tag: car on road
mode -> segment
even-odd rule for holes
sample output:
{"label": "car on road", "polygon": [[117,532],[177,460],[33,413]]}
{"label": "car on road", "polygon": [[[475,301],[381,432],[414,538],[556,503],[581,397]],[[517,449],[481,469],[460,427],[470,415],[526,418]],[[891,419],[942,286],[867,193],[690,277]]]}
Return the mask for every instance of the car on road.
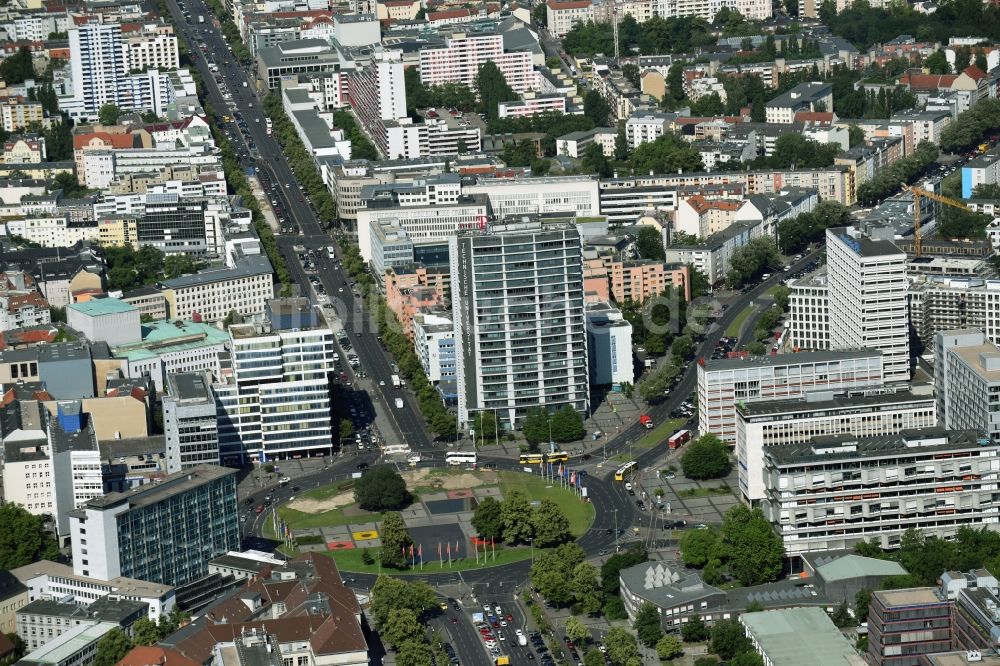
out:
{"label": "car on road", "polygon": [[363,471],[368,469],[370,465],[366,462],[362,462],[357,465],[357,469],[361,470]]}

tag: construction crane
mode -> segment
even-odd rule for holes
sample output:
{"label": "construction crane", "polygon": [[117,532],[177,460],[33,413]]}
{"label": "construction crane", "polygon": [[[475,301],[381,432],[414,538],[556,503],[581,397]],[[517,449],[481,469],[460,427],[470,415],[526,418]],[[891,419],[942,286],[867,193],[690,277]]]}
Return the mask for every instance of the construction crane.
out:
{"label": "construction crane", "polygon": [[916,257],[920,257],[922,252],[921,221],[921,214],[922,208],[920,202],[920,198],[926,198],[956,208],[969,212],[967,206],[961,201],[925,190],[921,188],[903,184],[903,189],[912,193],[914,197],[914,253]]}

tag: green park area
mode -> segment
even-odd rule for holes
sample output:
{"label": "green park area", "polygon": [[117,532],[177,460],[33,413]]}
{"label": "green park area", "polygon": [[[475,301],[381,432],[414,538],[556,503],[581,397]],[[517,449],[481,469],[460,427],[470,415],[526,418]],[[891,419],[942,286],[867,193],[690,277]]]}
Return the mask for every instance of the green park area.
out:
{"label": "green park area", "polygon": [[[383,550],[395,539],[387,534],[386,522],[397,524],[405,531],[411,529],[415,513],[425,519],[415,521],[425,531],[431,513],[428,504],[462,492],[467,500],[461,511],[473,511],[484,502],[494,504],[499,514],[509,497],[523,503],[522,512],[534,517],[542,510],[555,511],[565,517],[566,539],[579,537],[591,526],[595,516],[593,505],[580,499],[576,492],[535,474],[483,470],[422,469],[406,471],[399,475],[405,481],[407,502],[395,509],[383,511],[363,508],[356,496],[357,479],[345,480],[301,493],[292,502],[277,509],[279,521],[284,521],[296,537],[280,549],[291,556],[310,549],[335,559],[340,570],[361,573],[377,573],[382,567]],[[436,553],[425,553],[425,567],[399,568],[395,572],[404,574],[447,569],[458,571],[507,564],[528,559],[542,551],[537,540],[522,532],[520,538],[495,538],[495,546],[481,547],[476,558],[466,550],[465,557],[441,564]],[[433,523],[454,534],[460,529],[456,513],[433,515]],[[264,536],[274,538],[274,526],[269,519],[264,526]],[[462,534],[462,544],[470,543],[471,534]],[[374,533],[381,542],[368,540]],[[407,516],[404,529],[402,516]]]}

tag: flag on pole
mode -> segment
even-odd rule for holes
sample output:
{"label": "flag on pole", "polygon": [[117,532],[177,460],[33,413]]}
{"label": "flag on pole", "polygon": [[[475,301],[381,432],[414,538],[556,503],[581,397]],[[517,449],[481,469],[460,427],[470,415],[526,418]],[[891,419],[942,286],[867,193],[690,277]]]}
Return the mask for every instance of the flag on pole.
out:
{"label": "flag on pole", "polygon": [[424,563],[422,553],[422,544],[420,544],[418,548],[418,556],[420,560],[421,568],[422,570]]}
{"label": "flag on pole", "polygon": [[442,547],[440,542],[438,542],[438,546],[439,562],[440,565],[443,569],[443,564]]}
{"label": "flag on pole", "polygon": [[455,554],[456,560],[459,556],[459,546],[460,542],[456,540],[455,550]]}
{"label": "flag on pole", "polygon": [[492,553],[493,557],[493,561],[495,561],[495,539],[491,538]]}

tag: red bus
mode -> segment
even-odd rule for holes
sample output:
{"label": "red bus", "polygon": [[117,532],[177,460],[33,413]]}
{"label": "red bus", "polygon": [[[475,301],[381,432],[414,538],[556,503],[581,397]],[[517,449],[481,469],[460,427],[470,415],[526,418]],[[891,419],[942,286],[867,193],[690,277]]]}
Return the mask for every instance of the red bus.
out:
{"label": "red bus", "polygon": [[668,439],[668,449],[676,449],[678,448],[691,439],[691,431],[686,429],[677,432]]}

